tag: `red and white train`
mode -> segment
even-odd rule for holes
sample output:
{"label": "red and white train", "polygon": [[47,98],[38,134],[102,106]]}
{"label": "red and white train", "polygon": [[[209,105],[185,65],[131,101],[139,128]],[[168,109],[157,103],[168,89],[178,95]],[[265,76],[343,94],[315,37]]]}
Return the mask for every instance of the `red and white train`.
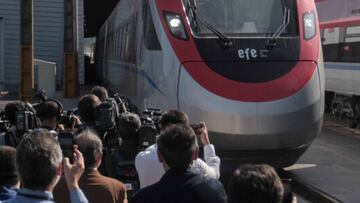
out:
{"label": "red and white train", "polygon": [[99,76],[115,90],[128,97],[141,109],[150,107],[164,109],[176,109],[186,112],[193,123],[205,120],[210,132],[210,138],[223,160],[229,157],[234,161],[265,162],[279,167],[292,165],[306,150],[320,131],[322,125],[324,104],[324,75],[319,27],[315,2],[306,0],[140,0],[121,0],[98,34],[96,52]]}
{"label": "red and white train", "polygon": [[316,4],[318,9],[321,30],[321,34],[324,53],[326,84],[326,109],[334,115],[343,118],[349,118],[350,127],[357,127],[360,123],[360,0],[318,0]]}

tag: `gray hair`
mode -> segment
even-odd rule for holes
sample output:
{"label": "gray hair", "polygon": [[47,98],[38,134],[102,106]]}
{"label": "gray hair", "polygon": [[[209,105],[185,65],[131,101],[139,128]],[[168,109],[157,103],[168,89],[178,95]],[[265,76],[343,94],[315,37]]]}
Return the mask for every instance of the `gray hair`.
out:
{"label": "gray hair", "polygon": [[94,131],[87,129],[89,130],[85,130],[78,135],[74,138],[74,142],[78,145],[80,151],[83,155],[85,163],[85,168],[89,168],[94,167],[94,165],[98,156],[102,154],[103,147],[102,142],[98,135]]}
{"label": "gray hair", "polygon": [[20,176],[22,182],[25,188],[36,190],[43,190],[50,186],[53,182],[57,176],[58,167],[62,160],[62,152],[59,144],[56,139],[52,137],[49,131],[42,129],[35,129],[31,134],[25,135],[17,148],[16,157],[16,166]]}

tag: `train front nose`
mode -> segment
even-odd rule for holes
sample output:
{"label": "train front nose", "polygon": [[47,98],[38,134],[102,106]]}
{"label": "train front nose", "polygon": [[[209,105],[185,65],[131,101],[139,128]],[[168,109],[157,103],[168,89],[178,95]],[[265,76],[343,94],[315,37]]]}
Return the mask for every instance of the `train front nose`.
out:
{"label": "train front nose", "polygon": [[[245,152],[245,162],[247,159],[253,161],[259,159],[259,161],[281,166],[293,164],[311,143],[321,129],[323,106],[323,97],[321,84],[319,76],[319,70],[316,69],[311,78],[303,88],[291,96],[276,100],[263,102],[246,102],[225,98],[209,91],[201,85],[194,78],[184,67],[181,67],[178,92],[178,100],[179,110],[189,113],[191,122],[205,121],[209,129],[211,142],[216,146],[217,151],[225,156],[235,156],[240,159],[243,154],[240,152]],[[297,78],[292,78],[299,81],[300,74]],[[223,89],[223,91],[231,91],[228,89]],[[217,80],[212,82],[217,85]]]}

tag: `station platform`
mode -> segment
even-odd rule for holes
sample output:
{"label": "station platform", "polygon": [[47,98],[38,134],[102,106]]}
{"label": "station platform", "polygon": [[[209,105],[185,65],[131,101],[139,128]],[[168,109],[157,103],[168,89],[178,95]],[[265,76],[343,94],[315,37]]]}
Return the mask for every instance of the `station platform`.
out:
{"label": "station platform", "polygon": [[334,120],[328,116],[325,120],[322,132],[302,157],[298,160],[297,164],[285,169],[292,174],[292,177],[332,197],[340,202],[360,202],[360,169],[360,129],[352,129],[345,126]]}

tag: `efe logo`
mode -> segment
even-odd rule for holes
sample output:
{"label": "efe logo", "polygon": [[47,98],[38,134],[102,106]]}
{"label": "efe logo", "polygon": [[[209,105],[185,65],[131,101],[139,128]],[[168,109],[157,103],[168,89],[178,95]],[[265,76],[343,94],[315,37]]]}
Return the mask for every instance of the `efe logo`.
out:
{"label": "efe logo", "polygon": [[241,49],[238,50],[239,57],[242,59],[250,60],[250,58],[254,59],[258,57],[257,52],[257,50],[255,49],[246,48],[245,50]]}
{"label": "efe logo", "polygon": [[259,58],[267,58],[268,56],[268,50],[259,50],[259,51],[255,49],[245,48],[247,49],[239,49],[238,51],[238,55],[240,58],[241,59],[245,59],[247,60]]}

